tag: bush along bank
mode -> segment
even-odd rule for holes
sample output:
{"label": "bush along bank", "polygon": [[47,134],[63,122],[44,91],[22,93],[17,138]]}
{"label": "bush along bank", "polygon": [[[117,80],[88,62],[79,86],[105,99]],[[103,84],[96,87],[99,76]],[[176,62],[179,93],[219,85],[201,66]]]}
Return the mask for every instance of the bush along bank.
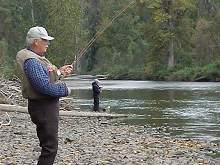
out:
{"label": "bush along bank", "polygon": [[202,67],[188,67],[180,68],[164,69],[159,69],[155,71],[147,72],[149,71],[144,70],[144,68],[135,69],[121,68],[115,68],[110,70],[110,72],[104,72],[109,74],[108,79],[119,80],[144,80],[165,81],[187,81],[208,82],[216,82],[220,81],[220,63],[212,63],[214,64],[209,64]]}

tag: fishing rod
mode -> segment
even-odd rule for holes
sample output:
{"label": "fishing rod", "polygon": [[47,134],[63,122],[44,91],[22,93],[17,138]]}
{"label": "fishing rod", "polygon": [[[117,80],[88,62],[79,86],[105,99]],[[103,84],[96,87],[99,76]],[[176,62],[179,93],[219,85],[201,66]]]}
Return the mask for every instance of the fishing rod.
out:
{"label": "fishing rod", "polygon": [[76,55],[75,56],[74,62],[71,64],[74,68],[76,66],[74,65],[79,63],[77,62],[79,62],[81,58],[91,46],[97,39],[99,37],[103,34],[106,29],[110,27],[117,18],[121,15],[129,8],[135,3],[135,0],[132,0],[132,1],[118,12],[119,13],[115,15],[108,24],[105,25],[107,26],[105,26],[92,37],[92,38],[86,45],[79,53],[80,54]]}

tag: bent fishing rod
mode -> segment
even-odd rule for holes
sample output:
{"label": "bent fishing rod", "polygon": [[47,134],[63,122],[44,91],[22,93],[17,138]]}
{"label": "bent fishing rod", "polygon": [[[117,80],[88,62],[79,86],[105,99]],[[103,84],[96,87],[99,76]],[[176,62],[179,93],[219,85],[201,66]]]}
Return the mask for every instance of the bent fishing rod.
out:
{"label": "bent fishing rod", "polygon": [[74,67],[76,67],[75,65],[79,63],[77,62],[79,62],[81,58],[93,44],[97,39],[98,38],[103,34],[105,30],[111,26],[116,19],[120,16],[129,8],[135,3],[135,0],[132,0],[132,1],[118,12],[119,13],[115,15],[108,24],[107,24],[99,31],[98,31],[86,45],[83,49],[79,51],[78,55],[75,55],[75,57],[74,61],[71,65]]}

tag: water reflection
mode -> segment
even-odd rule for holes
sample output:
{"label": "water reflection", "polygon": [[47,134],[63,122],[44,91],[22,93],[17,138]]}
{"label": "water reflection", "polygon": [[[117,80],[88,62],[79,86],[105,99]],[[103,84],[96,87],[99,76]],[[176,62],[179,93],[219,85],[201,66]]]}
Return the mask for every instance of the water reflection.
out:
{"label": "water reflection", "polygon": [[[101,96],[101,106],[106,107],[111,105],[111,111],[117,113],[136,114],[143,115],[140,117],[130,118],[122,122],[129,124],[151,125],[152,127],[163,128],[163,131],[175,136],[201,138],[213,141],[220,141],[220,110],[219,112],[220,104],[219,96],[220,88],[220,83],[204,83],[172,82],[133,81],[109,81],[102,81],[103,89]],[[74,93],[73,97],[75,98],[76,106],[84,110],[90,110],[92,105],[91,84],[91,80],[78,80],[76,81],[67,81],[68,85],[73,89]]]}

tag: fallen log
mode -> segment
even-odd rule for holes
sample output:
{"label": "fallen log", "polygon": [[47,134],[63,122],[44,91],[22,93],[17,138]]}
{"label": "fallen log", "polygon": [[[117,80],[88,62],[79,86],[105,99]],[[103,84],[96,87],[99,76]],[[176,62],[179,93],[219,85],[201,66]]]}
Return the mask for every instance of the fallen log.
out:
{"label": "fallen log", "polygon": [[[130,115],[124,114],[116,114],[112,113],[98,112],[86,112],[71,110],[73,111],[61,111],[59,112],[60,116],[68,116],[85,117],[105,117],[114,118],[123,117],[127,117]],[[0,111],[9,112],[15,112],[24,113],[28,113],[27,107],[23,107],[18,105],[1,104],[0,105]]]}

